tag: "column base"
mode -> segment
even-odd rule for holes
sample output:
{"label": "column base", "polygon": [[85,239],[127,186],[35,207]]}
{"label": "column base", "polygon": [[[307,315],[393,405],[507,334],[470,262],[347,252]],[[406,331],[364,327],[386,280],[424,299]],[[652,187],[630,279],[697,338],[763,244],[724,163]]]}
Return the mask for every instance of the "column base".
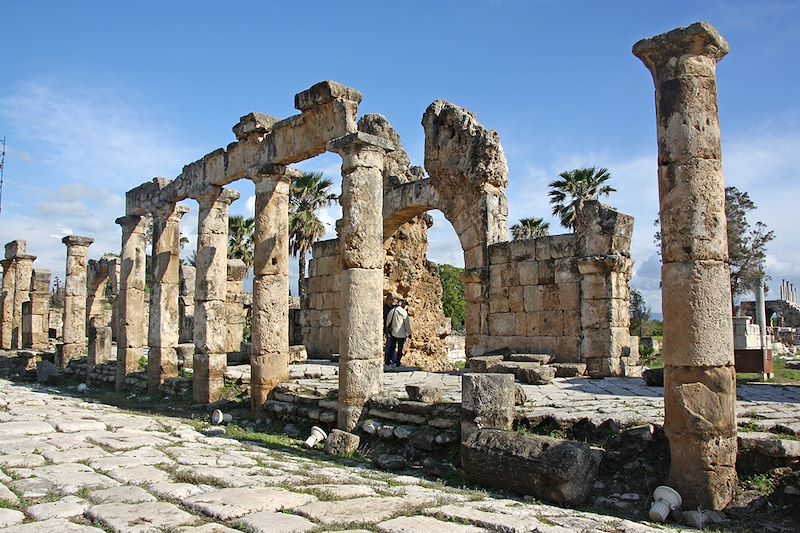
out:
{"label": "column base", "polygon": [[272,391],[278,384],[289,381],[289,353],[285,353],[269,353],[257,355],[251,354],[251,380],[250,385],[253,413],[256,418],[264,418],[263,407]]}
{"label": "column base", "polygon": [[115,388],[117,392],[123,390],[125,380],[129,374],[138,371],[139,361],[142,355],[142,348],[126,348],[118,347],[117,352],[117,356],[115,382]]}
{"label": "column base", "polygon": [[217,354],[203,354],[195,353],[193,360],[193,401],[203,404],[213,403],[219,400],[221,397],[224,384],[224,375],[227,365],[227,354],[223,353]]}
{"label": "column base", "polygon": [[79,359],[86,355],[86,347],[81,344],[62,344],[57,347],[58,366],[63,371],[69,364],[73,360]]}
{"label": "column base", "polygon": [[165,379],[177,377],[178,373],[177,364],[177,354],[174,348],[169,348],[150,347],[149,351],[147,369],[147,387],[148,395],[152,396],[159,393],[160,387]]}
{"label": "column base", "polygon": [[339,368],[338,427],[345,431],[352,431],[357,425],[367,401],[382,390],[383,378],[383,357],[379,359],[347,360],[340,360]]}

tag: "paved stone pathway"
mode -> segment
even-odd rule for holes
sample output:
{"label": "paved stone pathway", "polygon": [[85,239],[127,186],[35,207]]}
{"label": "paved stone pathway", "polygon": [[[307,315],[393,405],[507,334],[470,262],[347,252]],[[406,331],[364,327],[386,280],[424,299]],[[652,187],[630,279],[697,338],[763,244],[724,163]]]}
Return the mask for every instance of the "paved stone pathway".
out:
{"label": "paved stone pathway", "polygon": [[81,398],[65,396],[53,390],[0,381],[0,501],[0,528],[7,532],[56,533],[112,531],[121,532],[167,531],[207,533],[241,530],[272,533],[289,532],[359,531],[448,533],[489,531],[558,533],[579,532],[655,532],[660,530],[616,518],[493,496],[486,492],[451,488],[411,476],[390,474],[362,466],[344,466],[322,455],[278,451],[230,439],[203,435],[181,419],[138,415]]}

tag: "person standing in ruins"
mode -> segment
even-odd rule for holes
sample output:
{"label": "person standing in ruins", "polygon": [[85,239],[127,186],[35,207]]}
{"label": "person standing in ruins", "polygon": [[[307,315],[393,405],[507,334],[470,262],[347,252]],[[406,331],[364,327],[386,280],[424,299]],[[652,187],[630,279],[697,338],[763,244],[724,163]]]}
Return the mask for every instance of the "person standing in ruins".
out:
{"label": "person standing in ruins", "polygon": [[393,365],[397,367],[401,367],[401,361],[403,354],[403,349],[406,338],[411,335],[411,328],[409,316],[407,311],[408,303],[406,300],[401,300],[400,303],[391,310],[386,318],[385,325],[389,333],[389,337],[387,341],[386,361],[389,366]]}
{"label": "person standing in ruins", "polygon": [[390,332],[387,323],[387,317],[398,302],[392,293],[386,295],[383,306],[384,341],[385,339],[384,352],[385,365],[390,365],[389,360]]}

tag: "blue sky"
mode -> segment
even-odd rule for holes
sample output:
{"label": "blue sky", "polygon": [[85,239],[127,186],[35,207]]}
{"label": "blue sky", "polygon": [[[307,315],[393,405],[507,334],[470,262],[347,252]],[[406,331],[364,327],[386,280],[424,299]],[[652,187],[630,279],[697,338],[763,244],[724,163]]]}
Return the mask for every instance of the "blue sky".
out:
{"label": "blue sky", "polygon": [[[5,2],[0,23],[3,51],[0,72],[0,135],[7,138],[6,176],[0,218],[0,243],[24,237],[39,266],[63,278],[65,248],[59,238],[67,233],[94,236],[90,257],[119,249],[120,230],[112,221],[124,213],[124,192],[154,176],[176,177],[183,165],[233,140],[231,128],[241,116],[253,110],[282,118],[294,114],[293,95],[320,80],[332,79],[360,90],[364,96],[360,113],[383,113],[397,129],[414,163],[422,165],[424,140],[420,119],[429,102],[442,98],[473,111],[484,126],[498,131],[508,159],[510,223],[527,216],[545,216],[560,233],[547,205],[547,184],[561,171],[582,166],[607,166],[618,191],[606,201],[636,218],[633,252],[637,264],[633,285],[641,289],[654,310],[660,310],[659,265],[652,238],[657,208],[655,117],[652,79],[630,50],[637,40],[703,19],[718,27],[732,48],[717,70],[726,182],[749,192],[759,208],[754,215],[777,233],[767,263],[774,295],[783,277],[800,286],[800,254],[795,233],[800,181],[800,112],[796,50],[800,49],[800,4],[792,1],[674,1],[667,4],[643,1],[607,2],[548,1],[274,2],[135,2]],[[451,225],[439,216],[429,234],[431,260],[461,264],[461,253]],[[300,166],[325,172],[338,181],[339,157],[325,154]],[[245,214],[252,210],[253,185],[236,184],[242,195],[232,212]],[[184,216],[183,230],[194,240],[197,211]],[[334,208],[323,215],[330,224],[338,215]]]}

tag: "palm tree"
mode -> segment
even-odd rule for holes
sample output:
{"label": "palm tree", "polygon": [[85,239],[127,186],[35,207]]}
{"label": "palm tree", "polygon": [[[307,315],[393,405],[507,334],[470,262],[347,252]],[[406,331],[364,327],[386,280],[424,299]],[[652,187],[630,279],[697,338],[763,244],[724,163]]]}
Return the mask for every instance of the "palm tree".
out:
{"label": "palm tree", "polygon": [[511,227],[512,236],[514,240],[532,239],[548,235],[549,233],[549,223],[545,222],[542,218],[536,217],[524,218],[520,219],[519,223],[515,224]]}
{"label": "palm tree", "polygon": [[240,215],[234,215],[229,218],[229,229],[228,258],[241,259],[249,270],[253,266],[254,250],[253,236],[254,228],[254,219],[251,217],[246,218]]}
{"label": "palm tree", "polygon": [[322,172],[306,172],[291,184],[289,204],[289,250],[292,255],[298,257],[299,272],[298,287],[298,295],[302,297],[304,293],[304,282],[306,267],[306,254],[311,250],[313,243],[320,239],[325,233],[324,225],[317,216],[317,210],[330,205],[338,199],[336,195],[329,193],[328,188],[333,185],[332,180],[323,177]]}
{"label": "palm tree", "polygon": [[549,184],[550,190],[549,194],[552,207],[552,213],[560,218],[561,224],[568,229],[574,229],[576,216],[585,202],[598,199],[616,190],[605,183],[611,177],[606,168],[589,167],[559,173],[559,179]]}

